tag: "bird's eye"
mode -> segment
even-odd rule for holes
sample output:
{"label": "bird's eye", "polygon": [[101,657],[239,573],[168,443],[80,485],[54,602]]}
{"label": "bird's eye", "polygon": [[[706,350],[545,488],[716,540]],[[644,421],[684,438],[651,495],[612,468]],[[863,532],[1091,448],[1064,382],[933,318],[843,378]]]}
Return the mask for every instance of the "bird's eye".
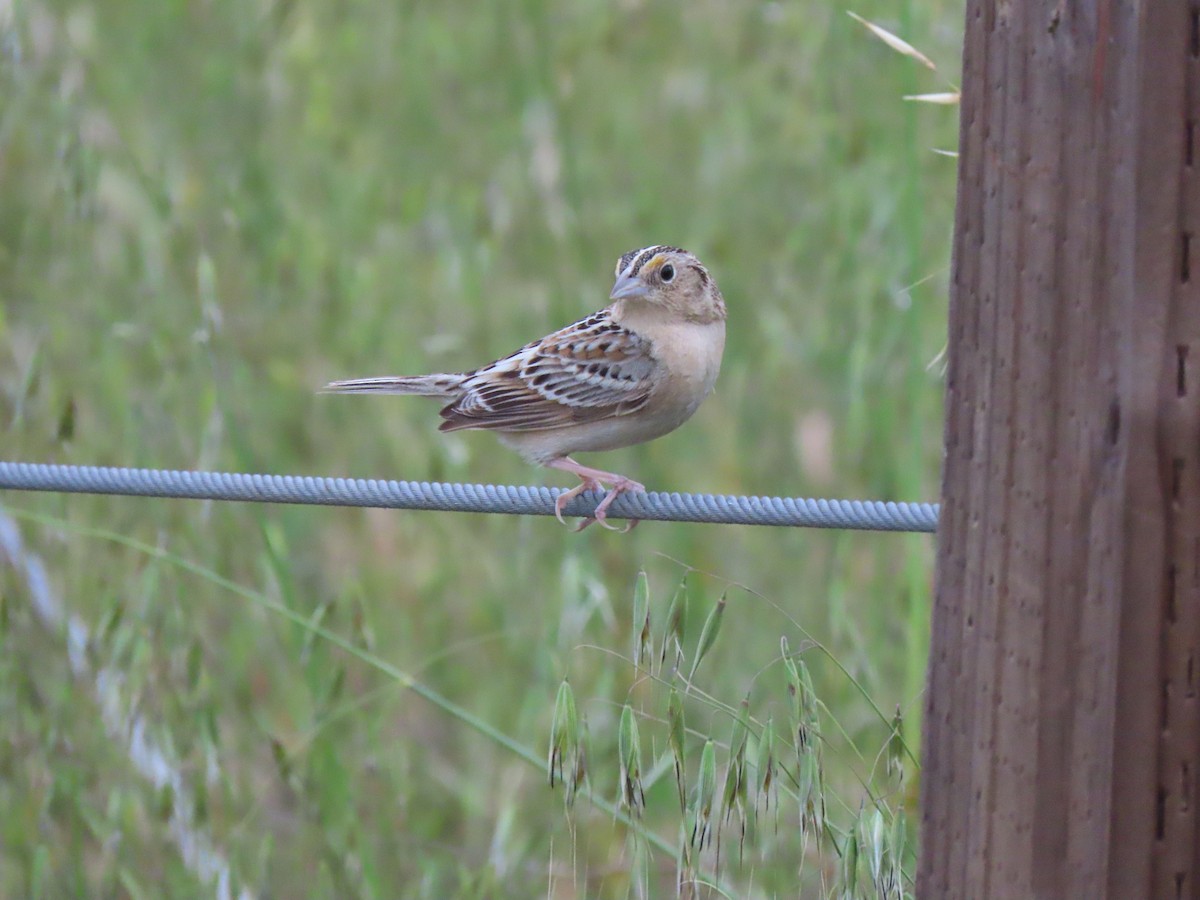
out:
{"label": "bird's eye", "polygon": [[675,278],[675,271],[673,266],[669,264],[665,264],[660,269],[660,277],[663,283],[670,283]]}

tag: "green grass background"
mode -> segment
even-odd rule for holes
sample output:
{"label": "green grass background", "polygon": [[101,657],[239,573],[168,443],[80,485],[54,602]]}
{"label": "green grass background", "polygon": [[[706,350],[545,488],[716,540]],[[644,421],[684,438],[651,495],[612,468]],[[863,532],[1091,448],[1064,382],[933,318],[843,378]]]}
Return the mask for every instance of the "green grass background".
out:
{"label": "green grass background", "polygon": [[[688,425],[651,445],[584,458],[661,490],[931,500],[937,497],[942,383],[933,361],[943,346],[955,163],[930,151],[955,146],[957,108],[904,103],[901,95],[946,89],[946,80],[878,43],[838,5],[804,2],[342,2],[175,0],[0,3],[0,418],[4,459],[481,482],[571,484],[570,479],[530,469],[485,434],[437,435],[436,407],[419,399],[315,396],[329,378],[460,369],[483,363],[605,304],[615,258],[628,249],[666,242],[696,251],[717,278],[729,306],[729,342],[717,391]],[[0,571],[0,896],[317,896],[616,897],[673,890],[676,859],[657,849],[645,860],[625,825],[581,798],[569,818],[538,766],[318,632],[315,625],[407,673],[544,760],[557,685],[568,677],[588,727],[591,788],[606,800],[617,798],[617,724],[626,701],[639,713],[647,771],[664,751],[665,688],[638,676],[629,660],[636,573],[647,572],[656,640],[667,604],[687,570],[689,653],[708,609],[727,591],[723,629],[696,677],[712,700],[688,699],[689,757],[694,766],[705,736],[729,740],[730,712],[746,694],[756,721],[788,718],[779,638],[803,654],[822,702],[829,815],[847,834],[861,808],[881,799],[916,823],[916,766],[890,787],[878,762],[897,705],[917,754],[933,552],[928,537],[646,523],[632,534],[573,533],[548,519],[11,494],[1,497],[69,613],[90,630],[87,675],[72,674],[64,632],[43,627],[17,570]],[[838,842],[800,839],[798,803],[782,791],[777,826],[761,819],[739,856],[735,834],[702,866],[736,896],[814,896],[834,889]],[[182,851],[171,824],[181,797],[134,771],[124,736],[105,728],[100,696],[137,717],[185,779],[193,826],[229,865],[226,885]],[[866,0],[851,9],[909,38],[954,78],[961,37],[960,2]],[[677,844],[681,817],[670,776],[650,783],[640,831]]]}

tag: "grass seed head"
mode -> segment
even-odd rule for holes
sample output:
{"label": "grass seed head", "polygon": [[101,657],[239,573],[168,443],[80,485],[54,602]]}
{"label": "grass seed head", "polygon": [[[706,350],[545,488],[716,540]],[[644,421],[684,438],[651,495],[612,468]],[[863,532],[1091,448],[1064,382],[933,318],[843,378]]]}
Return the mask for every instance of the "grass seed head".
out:
{"label": "grass seed head", "polygon": [[757,777],[757,787],[759,795],[765,803],[766,808],[770,809],[770,800],[774,787],[774,732],[773,719],[769,717],[759,739],[756,769]]}
{"label": "grass seed head", "polygon": [[797,773],[797,796],[800,806],[802,830],[811,830],[819,839],[824,831],[825,813],[825,805],[823,789],[823,774],[818,747],[809,748],[798,758]]}
{"label": "grass seed head", "polygon": [[958,105],[962,97],[958,91],[948,92],[928,93],[903,96],[903,100],[911,102],[919,102],[937,105]]}
{"label": "grass seed head", "polygon": [[667,611],[665,631],[660,656],[660,666],[665,664],[669,646],[673,646],[675,653],[675,660],[674,665],[677,669],[682,663],[683,657],[683,635],[686,625],[687,603],[687,578],[686,573],[675,592]]}
{"label": "grass seed head", "polygon": [[891,732],[887,744],[886,761],[887,771],[890,777],[894,778],[898,785],[903,785],[905,745],[903,729],[903,721],[901,707],[897,705],[895,713],[891,721]]}
{"label": "grass seed head", "polygon": [[674,772],[680,803],[681,814],[686,811],[686,788],[685,727],[683,704],[678,691],[672,686],[668,701],[668,728],[669,742],[674,762]]}
{"label": "grass seed head", "polygon": [[728,762],[722,800],[723,810],[722,821],[727,822],[736,811],[740,828],[739,852],[744,852],[744,846],[746,827],[746,801],[748,789],[747,785],[746,764],[749,731],[748,727],[749,697],[747,696],[741,703],[739,714],[734,723],[730,743],[730,756]]}
{"label": "grass seed head", "polygon": [[801,756],[810,749],[819,736],[819,716],[817,702],[811,676],[803,660],[795,660],[785,657],[792,724],[797,756]]}
{"label": "grass seed head", "polygon": [[706,742],[702,752],[692,810],[693,825],[690,842],[693,848],[702,849],[706,841],[711,835],[712,814],[716,800],[716,774],[715,751],[713,742],[710,738]]}
{"label": "grass seed head", "polygon": [[898,844],[895,838],[897,822],[902,832],[904,827],[902,810],[894,814],[890,826],[887,821],[886,808],[875,807],[866,819],[861,821],[861,844],[867,848],[868,863],[875,896],[889,900],[903,900],[904,895],[903,852],[902,833]]}
{"label": "grass seed head", "polygon": [[620,795],[621,805],[638,815],[645,806],[645,800],[641,777],[640,739],[636,717],[631,706],[627,703],[623,708],[618,731],[618,749],[620,760]]}
{"label": "grass seed head", "polygon": [[644,659],[651,659],[653,655],[650,621],[648,577],[644,571],[640,571],[637,578],[633,602],[633,657],[635,666],[640,667]]}
{"label": "grass seed head", "polygon": [[852,828],[849,833],[843,846],[841,879],[842,883],[842,896],[848,900],[853,900],[857,894],[859,848],[857,832],[858,828]]}
{"label": "grass seed head", "polygon": [[548,775],[551,788],[555,786],[556,779],[566,785],[565,802],[569,808],[573,804],[577,791],[586,778],[586,757],[580,724],[573,692],[568,681],[564,679],[558,690],[552,722],[548,760]]}
{"label": "grass seed head", "polygon": [[936,71],[936,66],[930,59],[907,42],[883,28],[865,19],[853,12],[847,11],[848,15],[866,27],[880,40],[896,52],[914,59],[931,70]]}
{"label": "grass seed head", "polygon": [[726,594],[722,595],[707,617],[703,626],[690,672],[687,681],[692,681],[701,661],[713,646],[718,636],[726,605]]}

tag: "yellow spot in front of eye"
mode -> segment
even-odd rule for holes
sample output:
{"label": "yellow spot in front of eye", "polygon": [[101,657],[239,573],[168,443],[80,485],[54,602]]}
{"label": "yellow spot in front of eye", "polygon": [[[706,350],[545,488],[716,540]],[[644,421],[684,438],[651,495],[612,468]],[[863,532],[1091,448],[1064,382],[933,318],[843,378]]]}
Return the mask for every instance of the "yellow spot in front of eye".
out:
{"label": "yellow spot in front of eye", "polygon": [[663,254],[656,254],[642,267],[639,274],[647,274],[656,270],[666,261]]}

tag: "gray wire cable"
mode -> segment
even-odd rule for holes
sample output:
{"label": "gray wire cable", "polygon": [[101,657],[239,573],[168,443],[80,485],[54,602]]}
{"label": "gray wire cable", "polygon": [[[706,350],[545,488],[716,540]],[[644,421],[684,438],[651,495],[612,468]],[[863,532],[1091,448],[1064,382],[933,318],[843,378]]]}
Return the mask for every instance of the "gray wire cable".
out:
{"label": "gray wire cable", "polygon": [[[199,499],[536,515],[553,515],[554,501],[562,489],[542,487],[415,482],[23,463],[0,461],[0,489]],[[938,504],[648,492],[618,496],[608,511],[611,518],[725,524],[795,526],[885,531],[936,532]],[[593,491],[574,498],[564,510],[568,516],[586,516],[603,496]]]}

